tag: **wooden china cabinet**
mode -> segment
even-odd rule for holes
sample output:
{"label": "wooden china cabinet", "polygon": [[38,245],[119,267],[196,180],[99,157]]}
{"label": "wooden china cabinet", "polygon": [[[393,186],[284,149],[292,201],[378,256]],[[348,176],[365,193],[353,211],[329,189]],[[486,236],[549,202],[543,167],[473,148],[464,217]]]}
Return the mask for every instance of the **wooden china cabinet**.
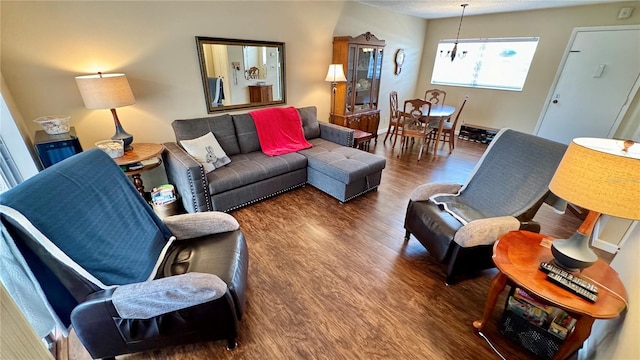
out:
{"label": "wooden china cabinet", "polygon": [[343,65],[347,82],[337,82],[335,105],[335,112],[331,114],[331,122],[339,125],[372,133],[376,141],[381,112],[378,110],[380,81],[385,41],[368,32],[355,37],[347,36],[333,38],[333,63]]}

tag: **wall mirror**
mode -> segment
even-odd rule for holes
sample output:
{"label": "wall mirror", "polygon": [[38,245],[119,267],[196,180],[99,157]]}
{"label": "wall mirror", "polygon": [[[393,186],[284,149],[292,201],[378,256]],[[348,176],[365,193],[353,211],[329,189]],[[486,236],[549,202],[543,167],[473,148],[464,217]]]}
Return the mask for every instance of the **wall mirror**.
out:
{"label": "wall mirror", "polygon": [[285,82],[285,47],[283,42],[276,42],[215,38],[196,36],[196,41],[208,113],[238,109],[259,107],[285,103],[286,99]]}

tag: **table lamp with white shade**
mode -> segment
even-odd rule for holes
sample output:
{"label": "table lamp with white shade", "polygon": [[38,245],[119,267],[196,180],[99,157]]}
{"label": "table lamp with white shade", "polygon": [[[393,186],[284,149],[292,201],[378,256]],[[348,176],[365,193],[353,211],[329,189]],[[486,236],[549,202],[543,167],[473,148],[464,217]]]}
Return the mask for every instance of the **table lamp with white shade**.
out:
{"label": "table lamp with white shade", "polygon": [[551,250],[556,264],[570,271],[575,271],[588,267],[597,261],[598,257],[590,248],[589,241],[596,222],[601,214],[640,221],[640,145],[630,140],[623,140],[592,138],[576,138],[571,142],[550,183],[549,188],[556,195],[566,201],[588,210],[587,216],[575,233],[568,239],[560,239],[553,241]]}
{"label": "table lamp with white shade", "polygon": [[87,109],[110,109],[113,116],[116,132],[110,139],[117,140],[122,140],[124,144],[125,150],[130,150],[133,140],[133,136],[125,131],[120,122],[116,112],[116,108],[127,106],[135,103],[135,99],[125,75],[117,73],[115,74],[104,74],[100,73],[93,75],[79,76],[75,78],[84,103]]}

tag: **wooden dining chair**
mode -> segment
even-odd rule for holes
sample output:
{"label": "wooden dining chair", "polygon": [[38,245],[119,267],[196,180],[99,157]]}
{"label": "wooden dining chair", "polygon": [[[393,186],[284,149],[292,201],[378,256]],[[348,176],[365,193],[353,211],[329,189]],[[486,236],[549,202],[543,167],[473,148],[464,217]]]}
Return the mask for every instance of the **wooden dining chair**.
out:
{"label": "wooden dining chair", "polygon": [[[390,105],[390,115],[389,124],[383,143],[386,142],[387,138],[391,135],[395,139],[394,134],[396,133],[399,119],[398,96],[396,91],[391,91],[389,95]],[[394,140],[392,147],[393,149],[395,146],[395,142]]]}
{"label": "wooden dining chair", "polygon": [[446,93],[444,90],[436,89],[430,89],[425,92],[424,100],[429,101],[434,105],[444,105],[446,97]]}
{"label": "wooden dining chair", "polygon": [[418,156],[418,162],[421,158],[422,152],[428,140],[428,137],[431,130],[427,122],[422,119],[428,119],[431,109],[431,102],[420,99],[413,99],[404,101],[404,106],[399,119],[394,144],[398,137],[401,137],[401,154],[408,146],[409,139],[420,141],[420,148]]}
{"label": "wooden dining chair", "polygon": [[[469,96],[467,95],[459,108],[457,113],[453,122],[452,123],[450,118],[442,124],[443,127],[440,133],[441,135],[439,142],[441,142],[443,147],[445,142],[449,142],[449,153],[450,155],[455,147],[455,132],[457,125],[457,123],[464,108]],[[439,128],[432,128],[429,134],[428,144],[438,136]],[[438,150],[434,148],[434,154]]]}

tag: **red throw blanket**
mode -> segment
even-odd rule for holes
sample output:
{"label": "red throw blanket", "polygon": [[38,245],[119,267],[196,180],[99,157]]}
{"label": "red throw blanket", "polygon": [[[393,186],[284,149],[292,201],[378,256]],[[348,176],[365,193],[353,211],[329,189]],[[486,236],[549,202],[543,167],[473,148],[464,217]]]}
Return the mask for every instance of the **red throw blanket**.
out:
{"label": "red throw blanket", "polygon": [[266,155],[271,156],[280,155],[312,147],[312,145],[305,139],[300,116],[295,107],[289,107],[287,108],[271,108],[249,112],[254,121],[262,150]]}

